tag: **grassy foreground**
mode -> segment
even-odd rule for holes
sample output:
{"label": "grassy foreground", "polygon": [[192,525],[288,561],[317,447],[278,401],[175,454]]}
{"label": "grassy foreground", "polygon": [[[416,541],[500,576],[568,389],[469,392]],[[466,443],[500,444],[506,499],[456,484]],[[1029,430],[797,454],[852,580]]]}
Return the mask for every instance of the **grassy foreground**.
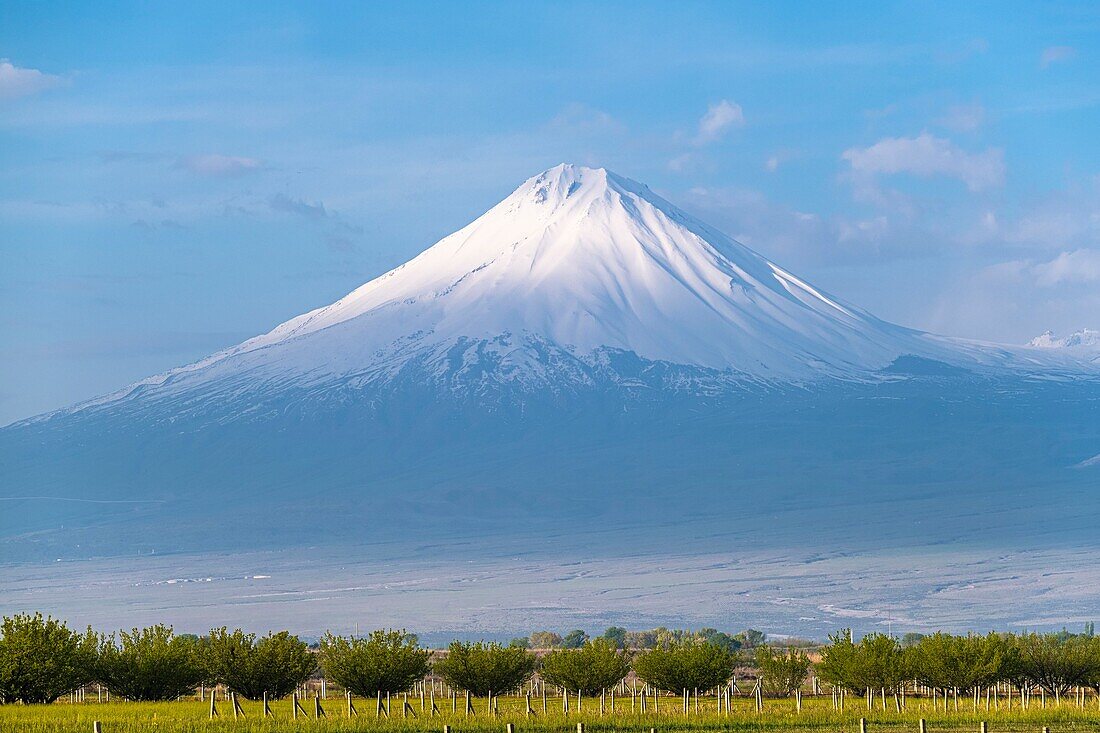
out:
{"label": "grassy foreground", "polygon": [[698,714],[693,707],[685,717],[679,697],[662,698],[659,714],[631,712],[629,697],[616,700],[616,711],[600,714],[598,700],[584,701],[582,713],[577,713],[573,699],[569,715],[562,714],[560,697],[549,699],[547,713],[543,715],[541,699],[531,701],[537,714],[527,718],[523,697],[498,698],[498,715],[485,713],[485,700],[475,701],[476,715],[464,716],[460,699],[457,712],[452,713],[449,699],[440,702],[441,713],[433,717],[421,711],[419,698],[409,700],[418,717],[400,715],[401,700],[394,700],[392,719],[375,718],[375,700],[353,700],[359,716],[349,719],[344,698],[334,696],[322,702],[326,717],[315,721],[313,700],[303,701],[310,715],[292,719],[292,703],[287,699],[270,704],[275,719],[262,719],[262,703],[241,701],[245,716],[234,720],[231,703],[218,701],[219,719],[209,720],[209,703],[190,701],[162,703],[93,702],[36,706],[0,705],[0,731],[7,733],[91,733],[94,721],[101,721],[103,733],[218,731],[264,732],[299,731],[341,732],[346,731],[376,731],[383,733],[406,731],[441,731],[448,724],[454,733],[492,731],[505,733],[507,723],[514,723],[516,733],[552,731],[573,733],[582,721],[587,733],[618,731],[676,731],[733,730],[792,733],[835,731],[859,733],[859,718],[866,717],[868,733],[918,733],[918,719],[926,718],[928,733],[943,731],[980,731],[981,721],[987,722],[989,733],[1041,733],[1044,726],[1054,733],[1062,731],[1100,731],[1100,712],[1094,705],[1082,710],[1067,702],[1043,709],[1034,703],[1029,710],[1011,709],[973,711],[968,704],[958,712],[933,711],[931,701],[910,699],[904,712],[867,710],[862,701],[849,699],[845,712],[833,711],[830,698],[804,698],[802,712],[795,712],[793,700],[766,700],[764,713],[756,713],[752,699],[734,698],[732,713],[719,712],[716,698],[701,699]]}

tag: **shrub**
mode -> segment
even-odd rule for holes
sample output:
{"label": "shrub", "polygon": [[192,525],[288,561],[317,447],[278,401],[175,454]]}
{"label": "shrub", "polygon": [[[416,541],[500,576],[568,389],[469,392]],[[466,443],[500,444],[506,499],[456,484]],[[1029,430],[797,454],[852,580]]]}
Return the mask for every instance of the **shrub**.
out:
{"label": "shrub", "polygon": [[612,687],[624,678],[631,670],[625,654],[618,651],[614,641],[604,638],[588,641],[580,649],[564,649],[552,652],[542,658],[540,675],[547,683],[573,691],[579,690],[588,695],[593,695]]}
{"label": "shrub", "polygon": [[560,635],[550,631],[538,631],[531,634],[529,638],[531,648],[540,649],[545,649],[554,648],[560,646],[562,639]]}
{"label": "shrub", "polygon": [[576,629],[569,632],[561,641],[561,647],[565,649],[579,649],[586,643],[589,637],[584,630]]}
{"label": "shrub", "polygon": [[326,677],[357,695],[368,697],[381,693],[397,693],[407,690],[429,672],[430,651],[420,648],[416,638],[402,630],[375,630],[366,638],[325,635],[320,642],[321,661]]}
{"label": "shrub", "polygon": [[279,699],[289,694],[310,677],[317,667],[316,659],[304,642],[284,631],[257,639],[254,634],[245,634],[239,629],[230,633],[224,628],[212,630],[202,650],[209,681],[225,683],[230,689],[251,700],[261,699],[265,692],[271,699]]}
{"label": "shrub", "polygon": [[634,661],[634,669],[638,676],[658,689],[675,692],[698,689],[705,690],[725,684],[731,677],[738,660],[736,654],[717,645],[705,642],[689,641],[672,646],[659,648],[640,654]]}
{"label": "shrub", "polygon": [[757,647],[755,654],[755,665],[760,675],[763,688],[766,693],[772,695],[789,696],[801,687],[808,675],[811,663],[805,652],[791,647],[785,651],[777,651],[766,645]]}
{"label": "shrub", "polygon": [[156,625],[140,630],[135,628],[130,632],[120,632],[120,643],[116,645],[114,637],[105,640],[100,651],[98,679],[115,692],[129,699],[139,701],[162,701],[193,693],[195,689],[206,677],[200,646],[193,636],[175,636],[170,626]]}
{"label": "shrub", "polygon": [[868,689],[895,689],[908,675],[908,663],[896,639],[882,634],[867,634],[856,644],[850,640],[850,631],[846,630],[829,637],[831,642],[821,649],[822,659],[816,666],[818,675],[827,682],[847,689],[862,695]]}
{"label": "shrub", "polygon": [[944,688],[957,688],[964,693],[989,684],[1001,679],[1003,662],[1002,645],[999,638],[994,635],[984,636],[953,636],[938,632],[922,638],[909,649],[913,676],[926,686]]}
{"label": "shrub", "polygon": [[52,702],[65,693],[90,681],[94,676],[98,639],[90,629],[83,635],[71,631],[63,622],[38,614],[21,614],[4,618],[0,631],[0,698],[5,704],[20,701],[27,704]]}
{"label": "shrub", "polygon": [[498,644],[480,642],[473,644],[455,641],[450,645],[447,656],[436,661],[434,668],[452,687],[468,691],[476,696],[483,696],[489,693],[504,693],[519,688],[533,673],[536,661],[534,655],[520,647],[513,646],[503,647]]}

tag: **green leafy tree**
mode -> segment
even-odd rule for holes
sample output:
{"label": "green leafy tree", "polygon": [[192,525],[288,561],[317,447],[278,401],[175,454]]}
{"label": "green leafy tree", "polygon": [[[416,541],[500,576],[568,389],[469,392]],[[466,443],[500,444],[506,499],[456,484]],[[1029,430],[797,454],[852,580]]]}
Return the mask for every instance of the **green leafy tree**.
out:
{"label": "green leafy tree", "polygon": [[921,640],[925,638],[925,635],[917,632],[906,632],[901,638],[900,644],[904,648],[909,648],[918,644]]}
{"label": "green leafy tree", "polygon": [[519,688],[533,673],[536,663],[535,656],[523,648],[512,646],[505,647],[495,643],[467,643],[455,641],[449,647],[446,656],[435,661],[434,669],[451,687],[468,691],[476,696],[485,696],[490,692],[502,694]]}
{"label": "green leafy tree", "polygon": [[589,637],[585,631],[579,629],[575,629],[566,634],[561,643],[561,647],[565,649],[576,649],[580,648],[587,642]]}
{"label": "green leafy tree", "polygon": [[829,636],[829,643],[820,650],[821,658],[815,666],[817,675],[824,681],[834,686],[861,693],[863,690],[857,681],[858,673],[857,650],[851,638],[851,633],[848,628]]}
{"label": "green leafy tree", "polygon": [[1100,695],[1100,637],[1093,636],[1091,633],[1085,636],[1084,649],[1083,653],[1086,659],[1086,665],[1087,669],[1081,683],[1092,688]]}
{"label": "green leafy tree", "polygon": [[944,688],[957,688],[964,693],[992,683],[1001,678],[1003,657],[1002,646],[999,638],[994,635],[984,636],[954,636],[939,632],[923,638],[914,646],[909,649],[913,676],[926,686]]}
{"label": "green leafy tree", "polygon": [[863,637],[858,644],[852,642],[849,629],[829,636],[830,643],[821,649],[821,659],[816,666],[817,674],[826,682],[862,694],[868,689],[896,689],[900,682],[908,677],[909,667],[907,659],[895,638],[881,634],[869,634]]}
{"label": "green leafy tree", "polygon": [[538,631],[530,634],[530,647],[537,649],[546,649],[555,648],[561,645],[563,639],[560,635],[550,631]]}
{"label": "green leafy tree", "polygon": [[742,648],[743,644],[741,640],[727,633],[711,628],[704,628],[695,633],[697,636],[708,642],[724,648],[731,652],[737,652]]}
{"label": "green leafy tree", "polygon": [[100,651],[98,679],[113,691],[130,700],[145,701],[162,701],[193,693],[195,689],[207,676],[201,646],[192,636],[175,636],[170,626],[156,625],[140,630],[135,628],[130,632],[120,632],[120,640],[117,645],[113,636],[105,640]]}
{"label": "green leafy tree", "polygon": [[704,690],[725,684],[731,677],[738,661],[737,654],[714,644],[692,640],[673,645],[657,648],[639,655],[634,660],[634,670],[640,678],[658,689],[675,692],[698,689]]}
{"label": "green leafy tree", "polygon": [[1015,637],[1015,643],[1019,656],[1020,674],[1026,679],[1038,684],[1050,694],[1065,694],[1072,686],[1088,684],[1092,662],[1091,642],[1085,637],[1061,637],[1056,634],[1028,634]]}
{"label": "green leafy tree", "polygon": [[747,629],[737,635],[743,646],[748,649],[752,649],[758,646],[763,645],[766,641],[766,633],[753,629]]}
{"label": "green leafy tree", "polygon": [[624,627],[611,626],[603,633],[603,638],[610,641],[619,649],[626,648],[627,631]]}
{"label": "green leafy tree", "polygon": [[5,703],[21,702],[28,704],[52,702],[65,693],[94,679],[98,639],[90,629],[84,634],[75,633],[62,622],[37,613],[4,617],[0,629],[0,698]]}
{"label": "green leafy tree", "polygon": [[572,691],[580,690],[589,696],[612,687],[624,678],[630,672],[630,665],[625,654],[619,651],[614,641],[606,638],[600,638],[586,642],[580,649],[563,649],[552,652],[541,659],[540,677],[548,683]]}
{"label": "green leafy tree", "polygon": [[762,686],[766,694],[786,697],[800,689],[808,675],[811,665],[808,655],[802,650],[790,648],[785,651],[776,650],[765,645],[755,648],[755,666],[759,672]]}
{"label": "green leafy tree", "polygon": [[509,646],[517,646],[522,648],[527,649],[531,647],[531,643],[529,637],[514,637],[509,641]]}
{"label": "green leafy tree", "polygon": [[246,634],[239,629],[231,632],[224,628],[212,630],[202,647],[208,681],[222,683],[245,698],[254,700],[262,698],[265,692],[271,699],[279,699],[290,693],[310,677],[317,667],[316,657],[304,642],[284,631],[257,639],[254,634]]}
{"label": "green leafy tree", "polygon": [[375,630],[367,638],[334,636],[330,632],[322,638],[320,644],[321,665],[327,678],[358,695],[368,697],[381,693],[396,693],[405,691],[429,672],[431,651],[419,648],[416,637],[397,630]]}
{"label": "green leafy tree", "polygon": [[645,631],[627,631],[624,638],[625,649],[651,649],[657,647],[657,633],[653,630]]}

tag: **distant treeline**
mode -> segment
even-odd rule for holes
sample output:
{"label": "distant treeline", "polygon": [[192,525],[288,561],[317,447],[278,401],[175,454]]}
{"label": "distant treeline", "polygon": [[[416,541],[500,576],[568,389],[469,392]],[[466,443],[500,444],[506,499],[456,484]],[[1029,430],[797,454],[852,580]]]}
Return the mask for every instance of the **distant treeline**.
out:
{"label": "distant treeline", "polygon": [[[247,699],[277,699],[288,695],[318,672],[355,696],[402,693],[432,674],[454,689],[481,696],[515,692],[536,675],[540,685],[593,696],[619,685],[631,672],[651,689],[683,694],[725,688],[741,665],[754,669],[757,693],[778,696],[799,694],[813,670],[816,679],[856,694],[895,693],[912,684],[914,691],[976,695],[983,689],[1017,689],[1022,697],[1035,689],[1057,697],[1076,687],[1100,691],[1100,638],[1093,637],[1091,624],[1083,634],[906,635],[903,639],[876,633],[855,640],[847,630],[833,636],[811,656],[804,648],[767,644],[763,633],[750,631],[731,636],[714,630],[630,632],[614,626],[598,639],[577,631],[561,637],[544,631],[508,644],[453,642],[443,654],[420,647],[417,637],[400,630],[377,630],[364,637],[326,634],[315,648],[286,631],[260,636],[220,627],[203,636],[177,634],[163,624],[114,634],[74,631],[62,622],[39,614],[4,617],[0,639],[0,698],[6,703],[49,703],[72,690],[95,683],[126,699],[156,701],[192,695],[201,686],[221,685]],[[552,650],[536,656],[531,646]]]}

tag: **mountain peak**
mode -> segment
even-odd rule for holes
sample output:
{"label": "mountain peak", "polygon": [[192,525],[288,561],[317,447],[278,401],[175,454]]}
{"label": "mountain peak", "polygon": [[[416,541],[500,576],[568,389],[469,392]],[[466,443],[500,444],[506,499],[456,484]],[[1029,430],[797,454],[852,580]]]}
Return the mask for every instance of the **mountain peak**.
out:
{"label": "mountain peak", "polygon": [[122,395],[205,388],[210,383],[308,387],[311,391],[350,383],[357,389],[417,372],[414,381],[544,384],[587,382],[616,355],[624,355],[643,372],[658,364],[657,372],[670,365],[729,382],[804,382],[830,377],[865,379],[908,355],[955,365],[996,364],[1012,358],[1009,352],[930,336],[885,322],[829,295],[684,212],[639,183],[600,168],[561,164],[532,177],[489,211],[404,264],[364,284],[336,302],[287,321],[269,332],[193,364],[140,382]]}
{"label": "mountain peak", "polygon": [[535,204],[553,210],[568,202],[585,201],[605,197],[612,193],[643,195],[652,195],[644,185],[618,175],[601,167],[596,168],[566,163],[562,163],[527,179],[504,203],[519,201]]}

